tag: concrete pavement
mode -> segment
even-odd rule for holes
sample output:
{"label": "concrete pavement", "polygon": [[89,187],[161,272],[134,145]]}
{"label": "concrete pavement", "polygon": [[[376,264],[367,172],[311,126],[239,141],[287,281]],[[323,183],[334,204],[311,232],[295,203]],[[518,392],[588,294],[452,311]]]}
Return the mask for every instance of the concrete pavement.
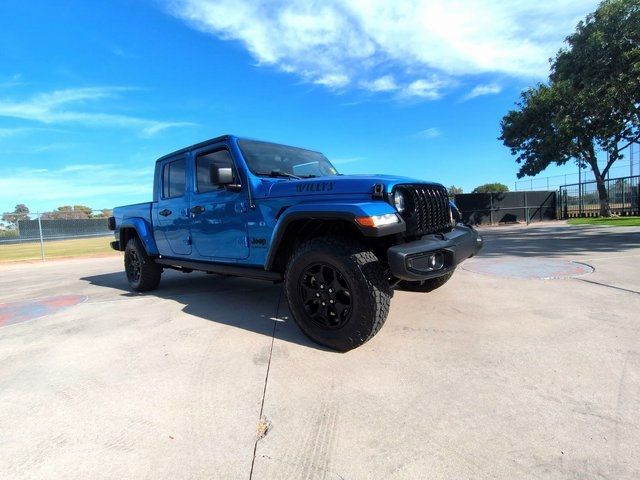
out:
{"label": "concrete pavement", "polygon": [[[429,294],[396,291],[387,323],[372,341],[346,355],[328,351],[309,342],[291,321],[280,286],[249,280],[166,271],[159,291],[143,295],[129,293],[119,257],[73,260],[0,267],[0,303],[67,295],[87,296],[87,301],[48,315],[0,328],[0,478],[324,478],[328,479],[409,478],[599,478],[634,479],[640,477],[640,424],[636,414],[640,409],[640,229],[580,227],[546,224],[485,229],[486,249],[468,265],[500,259],[547,258],[584,262],[596,268],[589,276],[559,280],[508,278],[459,269],[447,285]],[[269,428],[262,439],[255,435],[260,421]]]}

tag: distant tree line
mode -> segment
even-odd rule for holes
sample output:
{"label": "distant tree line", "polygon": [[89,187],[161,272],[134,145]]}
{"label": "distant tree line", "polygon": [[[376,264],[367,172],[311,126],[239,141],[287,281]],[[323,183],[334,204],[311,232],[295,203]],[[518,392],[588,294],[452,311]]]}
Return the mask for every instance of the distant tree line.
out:
{"label": "distant tree line", "polygon": [[[54,211],[44,212],[39,216],[44,220],[69,219],[67,220],[76,219],[106,218],[112,215],[112,210],[108,209],[103,209],[99,211],[95,211],[90,207],[83,205],[66,205],[57,207]],[[31,216],[29,208],[24,204],[17,204],[12,212],[6,212],[2,214],[2,222],[6,224],[11,228],[16,228],[19,221],[29,220]]]}
{"label": "distant tree line", "polygon": [[[489,183],[480,185],[473,189],[472,193],[501,193],[508,192],[509,190],[508,186],[498,182]],[[463,194],[463,189],[454,185],[451,185],[448,190],[451,198],[455,198],[456,195]]]}

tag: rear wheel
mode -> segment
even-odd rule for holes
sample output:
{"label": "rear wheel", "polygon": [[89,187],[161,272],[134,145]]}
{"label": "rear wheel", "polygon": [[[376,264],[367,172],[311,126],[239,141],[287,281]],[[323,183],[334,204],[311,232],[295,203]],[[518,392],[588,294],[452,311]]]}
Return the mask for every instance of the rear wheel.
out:
{"label": "rear wheel", "polygon": [[132,289],[139,292],[149,291],[157,288],[161,279],[162,268],[153,261],[147,254],[139,238],[135,237],[128,240],[125,250],[124,262],[127,279]]}
{"label": "rear wheel", "polygon": [[398,284],[398,289],[403,290],[417,292],[423,292],[425,293],[430,292],[444,285],[453,275],[454,271],[452,271],[442,276],[426,280],[418,281],[400,281]]}
{"label": "rear wheel", "polygon": [[315,342],[339,351],[347,351],[365,343],[377,333],[384,323],[388,314],[391,292],[383,267],[376,256],[364,246],[352,240],[333,237],[319,237],[304,243],[295,251],[288,263],[285,275],[285,289],[291,312],[296,322],[304,333]]}

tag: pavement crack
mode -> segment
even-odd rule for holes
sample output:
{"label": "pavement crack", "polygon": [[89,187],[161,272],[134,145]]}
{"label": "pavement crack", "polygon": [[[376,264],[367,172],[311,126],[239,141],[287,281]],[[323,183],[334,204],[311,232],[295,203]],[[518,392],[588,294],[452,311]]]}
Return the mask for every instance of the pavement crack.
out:
{"label": "pavement crack", "polygon": [[577,280],[589,283],[614,289],[626,292],[640,295],[640,292],[635,290],[628,289],[595,281],[581,278],[574,278]]}
{"label": "pavement crack", "polygon": [[[255,463],[258,442],[267,434],[268,427],[264,429],[264,435],[260,436],[260,427],[263,423],[270,426],[263,418],[263,413],[267,387],[275,338],[275,333],[277,325],[277,321],[273,320],[273,325],[271,342],[264,383],[257,429],[256,440],[255,438],[253,453],[250,471],[249,480],[252,479]],[[278,318],[278,315],[283,294],[282,290],[279,295],[274,318]]]}

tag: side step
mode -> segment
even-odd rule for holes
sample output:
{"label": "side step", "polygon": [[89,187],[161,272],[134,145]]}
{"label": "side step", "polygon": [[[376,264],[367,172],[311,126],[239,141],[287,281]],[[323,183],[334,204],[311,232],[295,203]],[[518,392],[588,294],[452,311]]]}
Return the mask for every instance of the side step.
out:
{"label": "side step", "polygon": [[233,265],[216,263],[198,262],[168,258],[155,258],[156,263],[170,268],[203,271],[209,273],[242,277],[269,281],[276,282],[281,282],[283,279],[282,274],[275,272],[253,267],[248,267]]}

